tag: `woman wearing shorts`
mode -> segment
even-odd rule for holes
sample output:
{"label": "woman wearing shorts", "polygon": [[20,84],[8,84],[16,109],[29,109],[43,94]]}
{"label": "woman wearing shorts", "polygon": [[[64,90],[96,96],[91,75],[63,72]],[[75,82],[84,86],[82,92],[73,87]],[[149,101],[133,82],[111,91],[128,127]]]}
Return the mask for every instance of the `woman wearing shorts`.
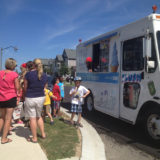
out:
{"label": "woman wearing shorts", "polygon": [[25,111],[26,117],[29,117],[30,121],[30,126],[32,134],[33,137],[28,139],[28,141],[35,143],[37,142],[37,125],[39,126],[41,133],[41,137],[44,138],[46,137],[44,130],[44,123],[42,118],[41,115],[45,98],[44,92],[44,88],[47,82],[47,77],[45,73],[43,73],[43,67],[40,59],[35,59],[34,62],[35,68],[33,69],[25,75],[24,85],[25,101]]}
{"label": "woman wearing shorts", "polygon": [[18,75],[17,73],[13,71],[17,65],[16,66],[16,61],[12,58],[8,58],[5,63],[5,70],[1,70],[0,73],[0,131],[1,131],[3,127],[3,131],[1,140],[1,144],[4,144],[12,141],[11,139],[7,138],[7,134],[8,134],[11,123],[11,122],[13,111],[17,104],[17,94],[19,94],[19,84]]}

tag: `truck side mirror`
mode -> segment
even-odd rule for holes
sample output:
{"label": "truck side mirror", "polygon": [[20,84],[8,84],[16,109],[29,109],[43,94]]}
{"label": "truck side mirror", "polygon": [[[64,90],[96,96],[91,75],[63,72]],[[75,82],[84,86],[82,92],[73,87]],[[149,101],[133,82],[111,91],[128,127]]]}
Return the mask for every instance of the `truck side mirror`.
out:
{"label": "truck side mirror", "polygon": [[150,69],[155,68],[155,61],[147,61],[147,68]]}
{"label": "truck side mirror", "polygon": [[151,57],[151,50],[152,52],[151,43],[151,38],[152,37],[148,36],[144,38],[143,39],[143,57]]}

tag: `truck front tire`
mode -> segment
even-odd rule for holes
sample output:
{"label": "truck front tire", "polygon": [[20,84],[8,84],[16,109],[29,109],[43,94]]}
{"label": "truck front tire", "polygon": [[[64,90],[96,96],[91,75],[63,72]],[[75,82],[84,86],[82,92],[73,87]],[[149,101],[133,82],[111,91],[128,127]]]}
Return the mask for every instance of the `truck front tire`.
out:
{"label": "truck front tire", "polygon": [[152,142],[156,143],[160,143],[160,110],[157,106],[156,108],[153,108],[145,112],[144,117],[144,122],[143,120],[144,124],[145,132],[147,136]]}

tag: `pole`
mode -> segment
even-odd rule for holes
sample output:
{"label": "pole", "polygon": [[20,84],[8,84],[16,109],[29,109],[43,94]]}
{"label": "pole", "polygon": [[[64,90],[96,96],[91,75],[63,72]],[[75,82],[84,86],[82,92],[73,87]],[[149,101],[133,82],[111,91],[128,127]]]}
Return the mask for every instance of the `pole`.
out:
{"label": "pole", "polygon": [[15,52],[16,51],[18,50],[17,47],[11,46],[12,45],[9,46],[5,48],[0,48],[1,49],[0,52],[0,70],[2,70],[2,60],[3,50],[10,49],[8,48],[13,48]]}

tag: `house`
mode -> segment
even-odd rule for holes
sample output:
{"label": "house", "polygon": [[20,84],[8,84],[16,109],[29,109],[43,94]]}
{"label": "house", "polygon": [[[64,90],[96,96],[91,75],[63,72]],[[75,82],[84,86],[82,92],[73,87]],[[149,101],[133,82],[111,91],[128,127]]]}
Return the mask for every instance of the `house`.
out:
{"label": "house", "polygon": [[53,72],[55,69],[54,70],[55,66],[55,59],[41,59],[43,65],[43,69],[45,73],[49,74],[53,74]]}
{"label": "house", "polygon": [[62,55],[57,55],[55,59],[55,65],[54,72],[59,72],[60,69],[62,64],[64,61]]}
{"label": "house", "polygon": [[64,64],[69,68],[75,68],[76,66],[76,50],[70,49],[64,49],[62,56],[64,61]]}

